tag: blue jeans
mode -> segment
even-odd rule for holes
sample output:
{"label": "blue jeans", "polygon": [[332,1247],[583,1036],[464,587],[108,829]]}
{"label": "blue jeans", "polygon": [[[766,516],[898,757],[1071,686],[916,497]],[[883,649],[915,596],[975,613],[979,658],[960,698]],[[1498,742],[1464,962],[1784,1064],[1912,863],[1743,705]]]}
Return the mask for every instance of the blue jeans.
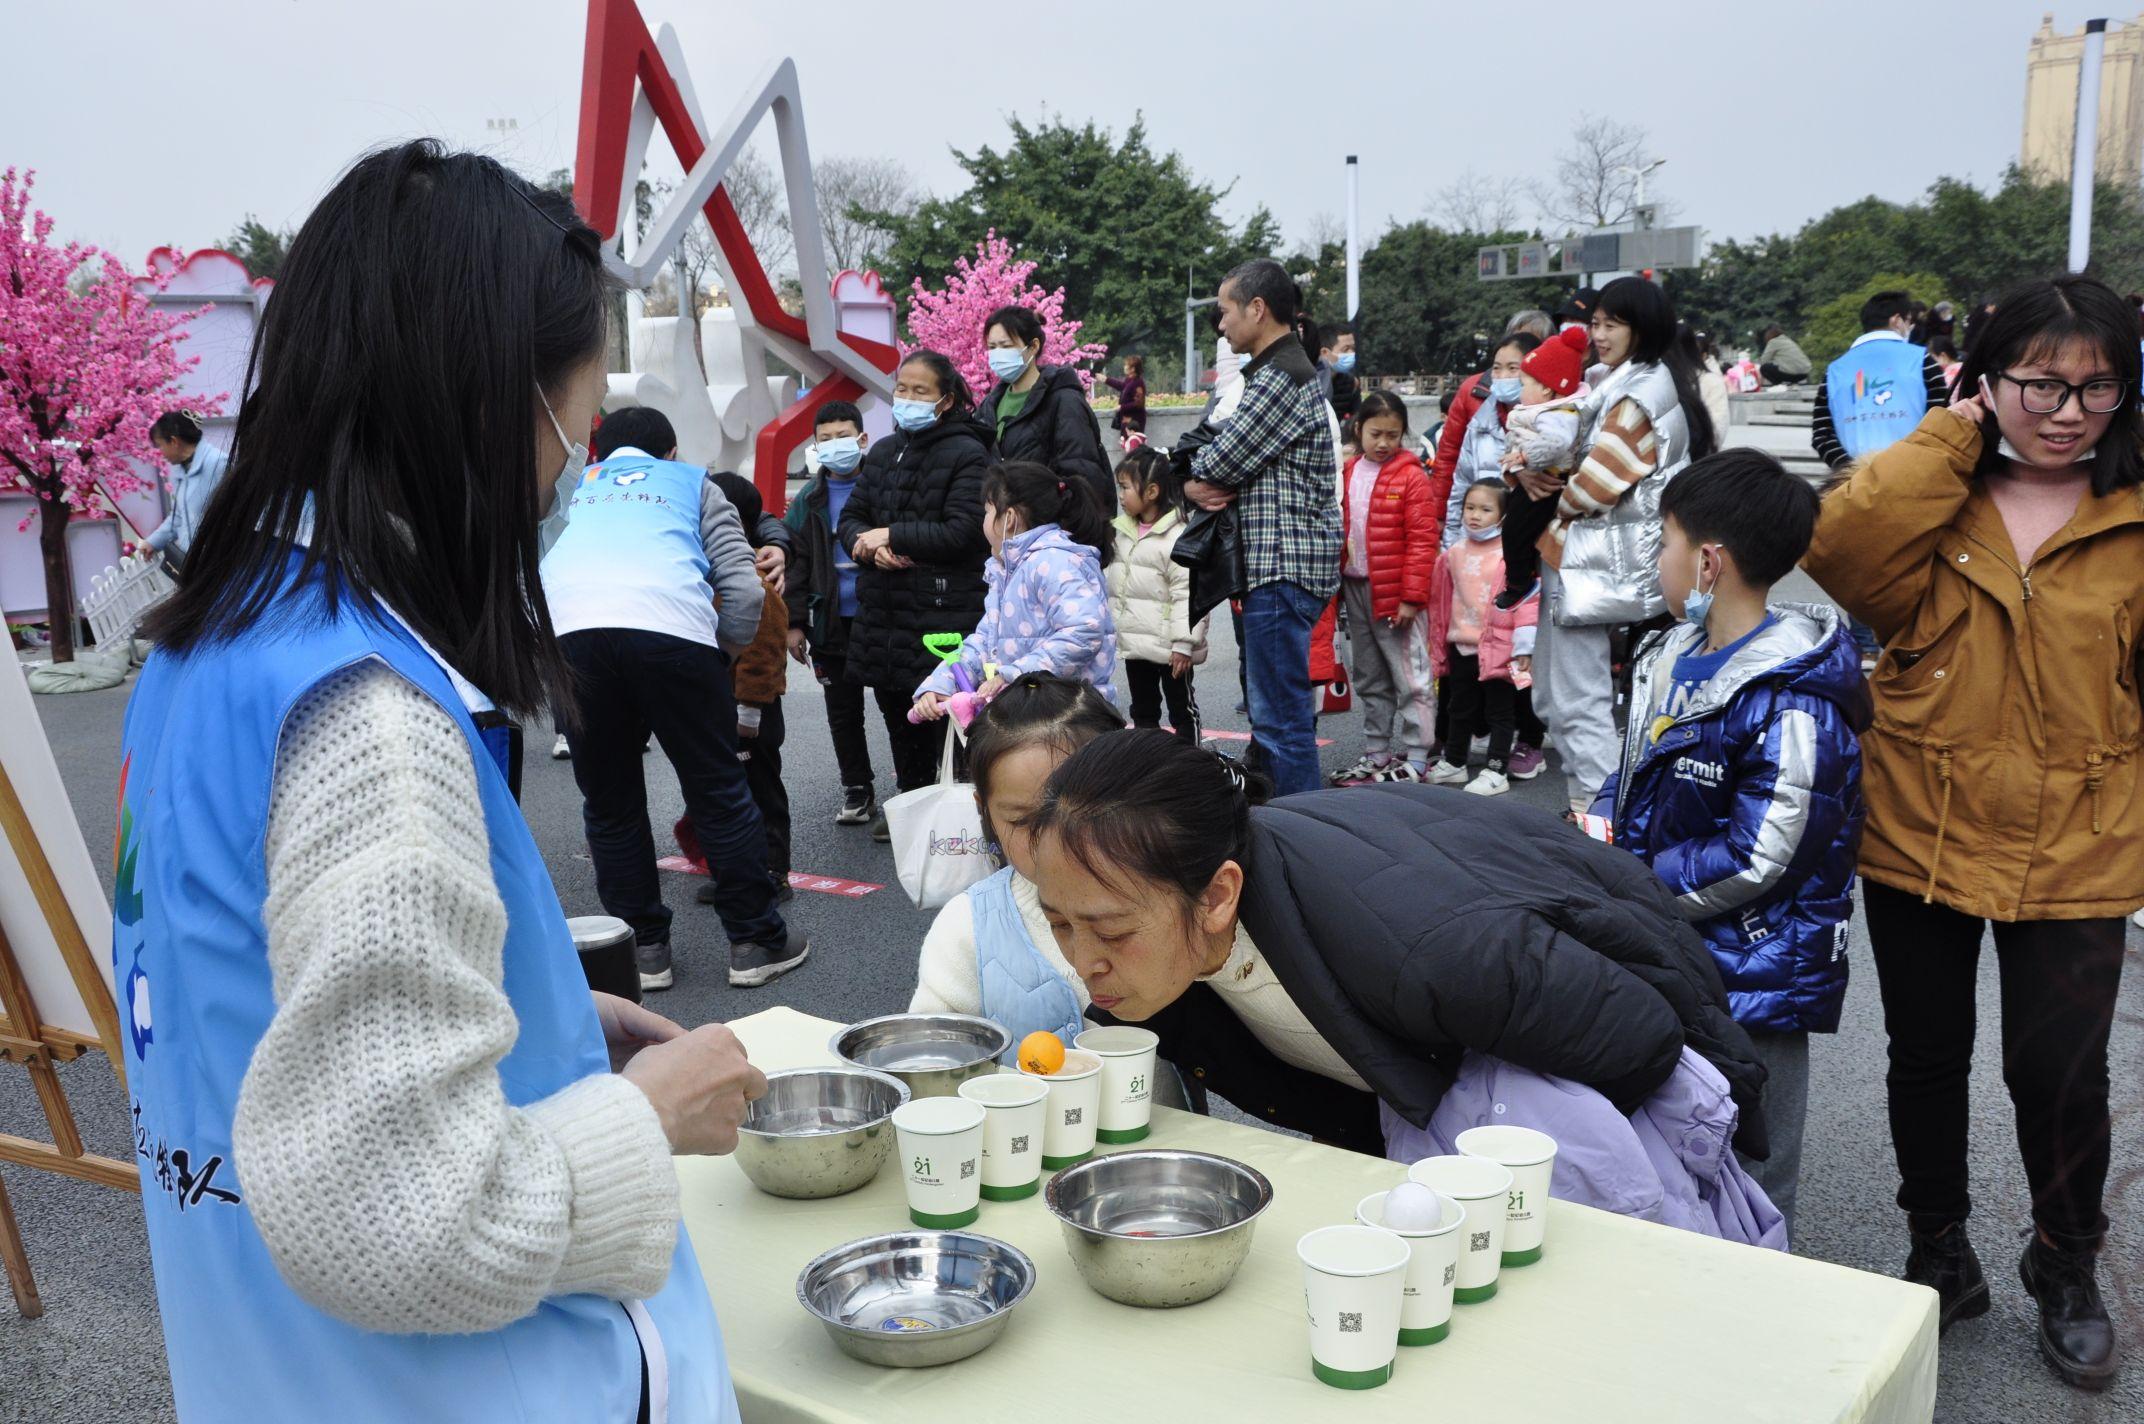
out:
{"label": "blue jeans", "polygon": [[1278,582],[1255,587],[1243,598],[1243,657],[1248,677],[1248,700],[1254,737],[1274,781],[1277,796],[1318,790],[1321,784],[1316,743],[1316,730],[1308,663],[1311,635],[1326,603],[1294,583]]}

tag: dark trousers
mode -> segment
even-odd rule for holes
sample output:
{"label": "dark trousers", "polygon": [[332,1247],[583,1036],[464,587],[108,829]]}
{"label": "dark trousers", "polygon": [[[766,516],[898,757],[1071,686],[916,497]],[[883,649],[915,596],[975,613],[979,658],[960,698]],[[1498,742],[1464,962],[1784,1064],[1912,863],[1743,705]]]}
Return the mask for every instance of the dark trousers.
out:
{"label": "dark trousers", "polygon": [[1553,522],[1561,498],[1560,493],[1552,493],[1537,500],[1529,497],[1522,490],[1514,489],[1510,496],[1500,534],[1505,566],[1505,590],[1521,596],[1540,579],[1539,540]]}
{"label": "dark trousers", "polygon": [[1776,365],[1769,363],[1762,363],[1759,368],[1760,377],[1766,385],[1797,385],[1805,383],[1809,378],[1808,373],[1790,374],[1782,372]]}
{"label": "dark trousers", "polygon": [[1130,719],[1135,728],[1159,728],[1162,706],[1166,702],[1170,726],[1179,738],[1193,745],[1200,744],[1200,726],[1193,686],[1193,670],[1188,668],[1181,678],[1171,676],[1168,664],[1127,658],[1123,663],[1130,691]]}
{"label": "dark trousers", "polygon": [[638,943],[667,941],[672,916],[662,897],[647,806],[643,748],[651,732],[676,771],[685,806],[717,887],[717,911],[732,942],[782,943],[787,933],[768,877],[765,835],[738,753],[735,703],[727,660],[717,649],[664,634],[632,629],[591,629],[565,634],[559,643],[575,676],[578,710],[568,736],[575,778],[584,799],[584,821],[604,912],[632,924]]}
{"label": "dark trousers", "polygon": [[908,714],[914,704],[914,687],[910,686],[877,687],[872,690],[885,722],[893,757],[897,789],[903,792],[935,784],[947,719],[919,724],[909,723]]}
{"label": "dark trousers", "polygon": [[1487,768],[1501,773],[1506,770],[1516,731],[1516,689],[1510,681],[1481,679],[1478,656],[1461,653],[1455,645],[1449,645],[1449,670],[1443,684],[1444,696],[1449,703],[1451,720],[1442,760],[1463,768],[1467,763],[1472,736],[1485,731],[1489,738]]}
{"label": "dark trousers", "polygon": [[[828,724],[843,787],[872,786],[875,780],[866,732],[864,687],[846,678],[846,651],[832,654],[814,653],[815,670],[825,695]],[[851,619],[836,618],[841,646],[846,649]]]}
{"label": "dark trousers", "polygon": [[[2108,1045],[2124,951],[2124,920],[2114,919],[1994,923],[2000,981],[2002,1062],[2038,1226],[2062,1243],[2097,1241],[2106,1226],[2100,1208],[2110,1160]],[[1967,1218],[1968,1212],[1968,1079],[1974,1042],[1977,966],[1985,922],[1944,906],[1923,904],[1919,895],[1864,882],[1867,920],[1889,1038],[1888,1113],[1902,1183],[1897,1200],[1916,1226],[1930,1231]]]}
{"label": "dark trousers", "polygon": [[1524,689],[1515,689],[1514,708],[1517,741],[1539,750],[1547,734],[1546,725],[1534,710],[1531,687]]}
{"label": "dark trousers", "polygon": [[771,879],[785,884],[791,869],[791,812],[788,794],[782,779],[782,752],[786,732],[783,702],[778,698],[762,707],[760,727],[756,736],[740,736],[738,758],[744,769],[749,790],[763,827],[768,868]]}
{"label": "dark trousers", "polygon": [[1243,619],[1240,601],[1233,599],[1230,603],[1230,613],[1233,633],[1238,647],[1239,699],[1248,707],[1248,677],[1249,659],[1245,649]]}

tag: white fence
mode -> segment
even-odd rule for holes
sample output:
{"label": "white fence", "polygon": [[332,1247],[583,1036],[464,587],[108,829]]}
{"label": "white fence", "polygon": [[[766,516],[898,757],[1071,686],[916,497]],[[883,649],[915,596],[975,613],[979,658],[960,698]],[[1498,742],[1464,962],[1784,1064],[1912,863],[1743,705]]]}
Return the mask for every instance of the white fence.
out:
{"label": "white fence", "polygon": [[81,607],[97,647],[106,648],[131,638],[145,613],[174,589],[158,558],[153,554],[130,555],[93,578],[91,592],[82,599]]}

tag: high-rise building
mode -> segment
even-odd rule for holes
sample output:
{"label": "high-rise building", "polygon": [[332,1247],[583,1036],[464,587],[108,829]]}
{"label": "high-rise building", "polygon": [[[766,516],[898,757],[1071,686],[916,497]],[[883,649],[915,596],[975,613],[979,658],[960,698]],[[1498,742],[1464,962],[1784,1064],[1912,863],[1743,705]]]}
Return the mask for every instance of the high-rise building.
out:
{"label": "high-rise building", "polygon": [[[2043,181],[2067,182],[2072,172],[2079,73],[2085,33],[2057,34],[2052,13],[2047,13],[2029,45],[2020,164],[2031,175]],[[2096,171],[2102,180],[2135,185],[2144,177],[2144,13],[2132,21],[2110,24],[2105,40],[2102,65]]]}

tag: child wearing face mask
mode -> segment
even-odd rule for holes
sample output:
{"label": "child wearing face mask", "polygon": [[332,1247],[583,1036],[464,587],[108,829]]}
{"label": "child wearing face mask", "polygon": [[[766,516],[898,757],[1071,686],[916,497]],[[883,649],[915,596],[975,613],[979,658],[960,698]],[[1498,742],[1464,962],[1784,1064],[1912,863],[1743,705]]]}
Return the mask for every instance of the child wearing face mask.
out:
{"label": "child wearing face mask", "polygon": [[1539,580],[1538,541],[1554,522],[1561,490],[1535,499],[1516,486],[1521,471],[1564,478],[1578,463],[1579,403],[1589,339],[1584,328],[1568,327],[1526,355],[1521,364],[1517,405],[1507,424],[1508,447],[1501,467],[1517,491],[1503,526],[1505,586],[1496,597],[1497,608],[1511,610],[1528,596]]}
{"label": "child wearing face mask", "polygon": [[[1507,583],[1502,530],[1509,491],[1499,480],[1482,480],[1468,488],[1462,502],[1463,538],[1440,555],[1432,578],[1430,644],[1433,664],[1449,706],[1450,722],[1442,756],[1425,779],[1432,784],[1462,786],[1470,794],[1487,796],[1507,793],[1512,776],[1512,754],[1517,732],[1519,691],[1531,686],[1530,665],[1538,613],[1538,587],[1509,609],[1497,607],[1494,594]],[[1466,764],[1473,736],[1484,732],[1488,735],[1487,764],[1470,782]]]}
{"label": "child wearing face mask", "polygon": [[1114,556],[1114,533],[1087,484],[1038,464],[1015,461],[992,466],[984,480],[984,530],[992,555],[986,568],[987,593],[982,621],[964,640],[957,655],[934,670],[916,690],[914,717],[928,723],[946,715],[946,699],[961,688],[959,673],[987,700],[1006,684],[1027,673],[1044,672],[1089,683],[1113,702],[1117,635],[1103,571]]}
{"label": "child wearing face mask", "polygon": [[1424,610],[1431,604],[1431,572],[1439,550],[1440,528],[1426,472],[1408,442],[1408,417],[1404,401],[1387,391],[1372,391],[1362,397],[1354,432],[1359,451],[1346,462],[1342,476],[1344,544],[1341,597],[1345,607],[1353,656],[1354,690],[1364,712],[1364,754],[1357,763],[1329,776],[1334,786],[1425,781],[1435,752],[1435,692]]}
{"label": "child wearing face mask", "polygon": [[784,520],[792,533],[792,549],[785,588],[789,611],[788,650],[792,658],[811,667],[825,694],[828,722],[844,796],[836,824],[867,825],[876,813],[875,781],[865,729],[864,688],[845,677],[851,625],[858,611],[858,564],[834,536],[857,480],[868,439],[859,409],[849,401],[833,401],[820,409],[815,420],[812,453],[818,471],[790,505]]}
{"label": "child wearing face mask", "polygon": [[1768,603],[1772,585],[1794,569],[1809,547],[1819,508],[1814,489],[1762,451],[1736,448],[1699,459],[1671,481],[1662,495],[1659,576],[1668,607],[1683,624],[1652,636],[1637,653],[1623,755],[1591,807],[1611,828],[1612,840],[1650,865],[1711,950],[1724,979],[1733,1015],[1747,1030],[1768,1070],[1764,1102],[1772,1156],[1744,1164],[1793,1227],[1808,1077],[1808,1034],[1838,1027],[1847,976],[1846,943],[1863,809],[1858,734],[1871,719],[1859,653],[1832,604]]}

